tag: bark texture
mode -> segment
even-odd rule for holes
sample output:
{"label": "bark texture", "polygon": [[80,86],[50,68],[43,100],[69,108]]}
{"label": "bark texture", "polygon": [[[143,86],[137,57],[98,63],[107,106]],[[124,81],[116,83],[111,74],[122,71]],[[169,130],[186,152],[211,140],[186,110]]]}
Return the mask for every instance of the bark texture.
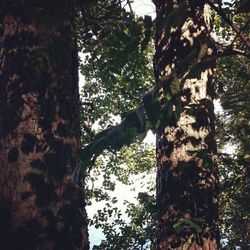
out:
{"label": "bark texture", "polygon": [[73,11],[70,1],[23,1],[2,1],[0,15],[1,20],[0,63],[0,202],[0,248],[4,250],[30,249],[35,250],[66,249],[88,249],[87,219],[84,205],[84,196],[82,188],[71,183],[71,173],[77,162],[80,135],[77,51],[75,46],[74,31],[72,27]]}
{"label": "bark texture", "polygon": [[[157,133],[157,202],[158,212],[157,249],[211,249],[216,250],[218,246],[218,186],[217,167],[215,161],[216,149],[214,127],[213,86],[212,79],[214,63],[213,56],[215,51],[210,34],[211,29],[209,8],[204,1],[190,0],[154,0],[157,12],[156,51],[154,62],[155,75],[157,80],[168,79],[164,84],[160,92],[161,104],[163,108],[168,98],[166,89],[169,94],[169,84],[174,81],[178,83],[180,91],[171,89],[176,99],[180,93],[182,110],[178,121],[173,115],[171,122],[164,124]],[[177,106],[173,105],[172,110],[176,112]]]}

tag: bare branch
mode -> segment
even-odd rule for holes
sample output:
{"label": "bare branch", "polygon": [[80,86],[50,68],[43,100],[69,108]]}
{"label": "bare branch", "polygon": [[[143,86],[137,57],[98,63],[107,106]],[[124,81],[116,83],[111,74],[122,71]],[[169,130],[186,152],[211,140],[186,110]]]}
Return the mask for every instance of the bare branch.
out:
{"label": "bare branch", "polygon": [[[249,24],[250,22],[250,17],[247,22],[244,24],[240,30],[240,33],[242,33],[246,28]],[[237,33],[236,35],[231,43],[232,46],[237,39],[239,37]]]}
{"label": "bare branch", "polygon": [[240,55],[246,57],[250,59],[250,54],[247,54],[246,52],[236,49],[226,49],[217,55],[219,56],[217,57],[221,57],[235,55]]}
{"label": "bare branch", "polygon": [[95,136],[95,134],[87,124],[83,122],[82,124],[81,124],[83,128],[86,132],[90,138],[90,141],[92,141]]}
{"label": "bare branch", "polygon": [[231,19],[227,17],[227,16],[223,11],[223,10],[217,7],[209,0],[207,0],[207,2],[220,16],[232,29],[237,35],[240,39],[243,44],[249,49],[250,49],[250,41],[243,35],[241,30],[233,23]]}

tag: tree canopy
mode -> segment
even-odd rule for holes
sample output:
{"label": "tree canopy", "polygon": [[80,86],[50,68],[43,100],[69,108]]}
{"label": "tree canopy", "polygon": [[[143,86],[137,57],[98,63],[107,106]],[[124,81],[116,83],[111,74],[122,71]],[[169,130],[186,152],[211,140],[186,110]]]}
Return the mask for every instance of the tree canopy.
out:
{"label": "tree canopy", "polygon": [[[220,156],[221,203],[221,220],[220,225],[222,232],[222,245],[225,250],[240,246],[243,250],[249,243],[249,237],[246,232],[249,218],[249,192],[247,162],[248,142],[247,138],[248,132],[247,98],[249,91],[247,85],[249,81],[249,48],[242,41],[241,34],[246,40],[249,28],[247,18],[246,2],[235,1],[230,3],[224,3],[223,7],[212,4],[214,17],[215,39],[222,57],[218,62],[216,75],[217,97],[221,104],[223,109],[222,113],[217,115],[217,136],[221,151]],[[83,89],[84,105],[90,105],[85,116],[90,118],[89,129],[95,122],[99,122],[99,128],[105,128],[114,121],[114,116],[120,115],[141,105],[143,98],[151,98],[150,94],[145,95],[145,91],[153,86],[153,71],[151,62],[153,53],[152,42],[155,22],[149,16],[139,17],[122,9],[120,18],[113,29],[101,42],[96,39],[95,49],[88,51],[86,62],[82,67],[82,72],[86,77],[86,85]],[[124,221],[116,208],[110,208],[97,214],[92,223],[102,228],[106,238],[97,249],[113,249],[126,248],[137,249],[152,247],[154,243],[155,217],[155,198],[152,192],[138,194],[138,204],[128,204],[127,214],[131,219]],[[112,146],[110,151],[106,153],[106,160],[96,163],[104,171],[104,182],[114,189],[116,184],[111,182],[110,176],[106,179],[111,174],[126,183],[128,176],[139,173],[147,173],[155,169],[145,168],[141,158],[141,146],[132,145],[133,155],[138,155],[138,170],[134,170],[135,165],[130,160],[131,147],[122,149],[124,156],[117,152],[115,157]],[[235,146],[233,154],[225,154],[224,148],[228,146],[230,142]],[[120,166],[121,162],[116,158],[125,157],[127,164],[127,170]],[[92,194],[100,196],[103,190],[99,190],[95,193],[92,189]],[[116,214],[111,225],[108,218]],[[89,130],[85,127],[86,136],[91,136]],[[148,162],[152,158],[151,152],[148,156]],[[240,32],[235,31],[235,27],[239,27]],[[119,225],[120,230],[114,230]],[[145,153],[145,146],[142,147]]]}
{"label": "tree canopy", "polygon": [[[22,116],[12,122],[9,113],[15,115],[34,103],[34,109],[29,109],[31,121],[39,120],[37,127],[42,126],[45,139],[34,132],[30,126],[20,129],[20,139],[28,147],[19,149],[15,145],[10,151],[7,142],[8,162],[14,165],[20,151],[28,155],[23,162],[31,161],[32,173],[20,172],[23,179],[34,192],[35,202],[39,212],[50,222],[38,227],[32,220],[27,223],[32,233],[41,242],[44,232],[56,231],[57,246],[63,247],[60,237],[70,233],[66,245],[77,248],[83,243],[81,228],[76,218],[86,218],[85,211],[79,212],[86,201],[89,208],[94,203],[103,205],[89,221],[89,226],[103,231],[104,239],[92,249],[161,249],[156,239],[159,221],[158,201],[155,192],[158,187],[155,182],[156,166],[155,145],[143,141],[149,131],[157,135],[167,127],[176,126],[184,108],[183,96],[190,97],[183,87],[186,80],[198,76],[207,69],[217,68],[213,74],[215,90],[212,94],[219,101],[222,110],[216,114],[216,138],[219,151],[213,154],[203,149],[185,153],[192,155],[206,167],[218,164],[220,184],[220,211],[219,224],[221,235],[221,249],[248,249],[250,245],[249,224],[250,199],[249,174],[250,153],[249,98],[250,91],[249,72],[250,45],[249,28],[249,15],[250,5],[248,0],[218,1],[206,0],[199,3],[192,0],[169,1],[171,6],[165,13],[163,1],[153,1],[158,7],[158,16],[154,20],[151,15],[139,16],[133,11],[133,1],[128,0],[42,1],[13,1],[0,3],[0,33],[1,43],[0,98],[0,139],[5,138],[7,132],[22,123]],[[155,54],[157,46],[172,39],[174,35],[181,41],[179,31],[194,32],[194,25],[187,25],[191,15],[204,11],[204,5],[212,16],[213,35],[201,28],[193,38],[197,38],[203,31],[205,35],[179,57],[174,59],[176,51],[168,53],[176,64],[162,77],[156,64],[160,64],[167,71],[165,65]],[[172,223],[174,234],[179,235],[186,231],[199,236],[205,225],[203,217],[186,217]],[[112,195],[122,184],[131,187],[139,183],[143,188],[133,201],[124,200],[123,208],[118,206],[122,193],[117,196]],[[185,113],[200,116],[201,128],[207,120],[199,107],[213,109],[212,104],[204,99]],[[192,161],[177,163],[182,183],[185,189],[184,181],[186,169],[194,169]],[[15,64],[19,74],[27,76],[22,79],[27,86],[20,81],[18,88],[12,87]],[[80,93],[81,99],[78,104],[77,81],[77,68],[85,79]],[[44,158],[30,159],[35,148],[44,153]],[[8,93],[17,95],[15,102],[10,99],[16,110],[9,108]],[[23,202],[32,197],[32,192],[22,192]],[[88,249],[86,227],[84,233],[85,249]],[[170,218],[165,212],[161,217],[163,221]],[[12,61],[11,52],[15,54],[17,65]],[[210,21],[204,15],[197,23],[203,18],[205,23]],[[188,138],[193,145],[201,143]],[[23,237],[28,238],[29,233],[24,230]],[[50,207],[51,200],[59,203]],[[164,181],[169,182],[171,178],[167,175]],[[38,86],[31,85],[34,78]],[[159,38],[158,29],[164,36]],[[29,239],[23,246],[28,246]],[[201,40],[209,37],[209,41]],[[46,33],[51,37],[46,39]],[[191,171],[188,175],[196,174]]]}

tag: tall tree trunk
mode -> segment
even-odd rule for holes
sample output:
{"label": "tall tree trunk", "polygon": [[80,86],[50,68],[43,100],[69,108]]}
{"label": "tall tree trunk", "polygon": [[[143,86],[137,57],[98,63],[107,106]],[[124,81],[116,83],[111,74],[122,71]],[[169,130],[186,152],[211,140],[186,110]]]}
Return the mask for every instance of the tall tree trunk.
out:
{"label": "tall tree trunk", "polygon": [[77,162],[77,151],[79,147],[80,132],[79,117],[78,70],[77,53],[72,22],[73,16],[73,8],[70,0],[58,1],[31,1],[5,0],[0,3],[1,32],[0,55],[0,196],[0,248],[4,250],[29,249],[35,250],[66,249],[88,249],[87,221],[82,188],[71,183],[71,173]]}
{"label": "tall tree trunk", "polygon": [[[210,18],[210,11],[205,1],[189,0],[154,0],[157,12],[156,27],[156,52],[154,60],[155,75],[159,83],[171,76],[160,91],[160,100],[163,108],[168,98],[166,89],[171,89],[174,98],[178,98],[179,92],[181,97],[181,112],[179,121],[172,114],[172,121],[157,131],[157,194],[158,222],[157,249],[218,249],[218,186],[217,167],[215,161],[216,148],[214,128],[213,86],[212,79],[214,63],[213,56],[215,52],[210,34],[211,29]],[[172,105],[173,113],[178,109],[178,105]],[[168,87],[172,81],[172,88]],[[180,88],[178,93],[178,83]],[[173,88],[175,82],[175,90]]]}

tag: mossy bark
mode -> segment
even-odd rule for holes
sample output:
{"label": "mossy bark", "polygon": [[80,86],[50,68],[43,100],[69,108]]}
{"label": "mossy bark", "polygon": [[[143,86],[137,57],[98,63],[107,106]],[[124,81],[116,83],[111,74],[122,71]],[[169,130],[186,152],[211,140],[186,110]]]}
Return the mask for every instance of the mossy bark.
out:
{"label": "mossy bark", "polygon": [[[216,162],[215,163],[216,149],[214,126],[213,87],[214,59],[215,49],[210,35],[211,29],[209,8],[204,1],[188,0],[155,0],[157,14],[156,25],[156,52],[154,60],[155,75],[157,80],[167,79],[167,76],[171,76],[170,81],[166,83],[160,91],[160,97],[162,108],[168,99],[167,90],[171,89],[177,99],[180,94],[181,102],[181,112],[179,120],[172,116],[172,121],[160,128],[157,133],[157,206],[158,212],[157,249],[195,249],[214,250],[218,249],[218,178]],[[174,82],[178,82],[180,90],[165,86]],[[178,107],[173,106],[173,114]]]}
{"label": "mossy bark", "polygon": [[57,5],[48,1],[6,1],[1,2],[0,16],[1,20],[0,67],[0,206],[0,249],[38,249],[88,249],[87,217],[85,211],[84,194],[81,186],[74,186],[71,182],[71,174],[77,163],[77,151],[80,145],[79,103],[78,82],[78,68],[76,44],[74,40],[73,17],[73,8],[70,1],[57,1]]}

